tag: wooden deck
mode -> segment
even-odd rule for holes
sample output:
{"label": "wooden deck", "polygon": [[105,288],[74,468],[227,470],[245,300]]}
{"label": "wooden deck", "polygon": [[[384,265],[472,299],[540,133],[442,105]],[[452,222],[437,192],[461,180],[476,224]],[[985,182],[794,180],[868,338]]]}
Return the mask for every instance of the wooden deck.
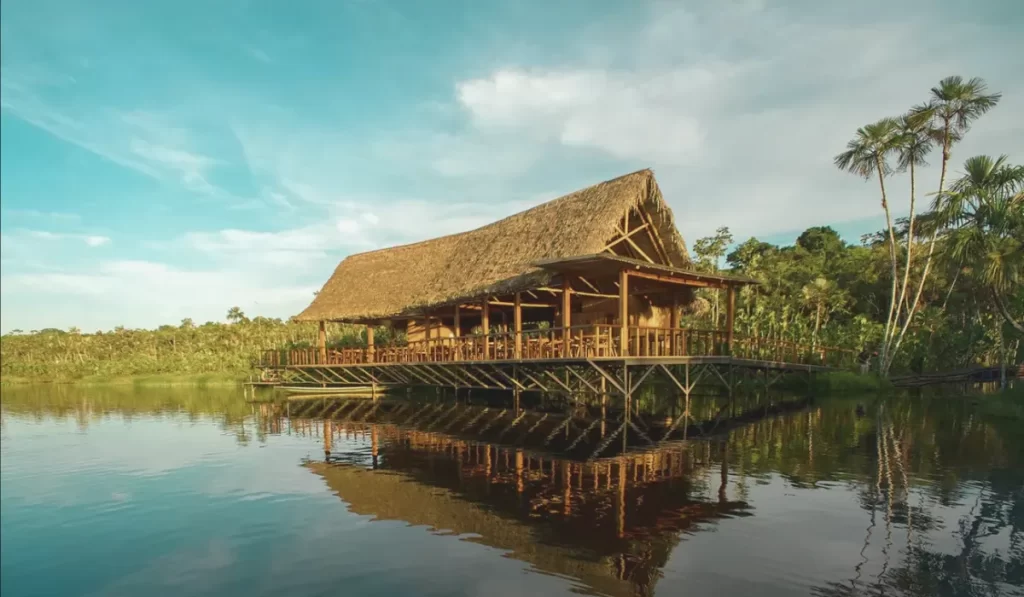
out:
{"label": "wooden deck", "polygon": [[595,325],[525,331],[516,339],[515,334],[497,334],[434,339],[398,346],[337,350],[318,348],[266,351],[259,364],[263,378],[291,386],[330,387],[428,386],[461,389],[505,390],[519,392],[615,394],[628,401],[644,380],[661,378],[687,396],[698,382],[713,383],[731,392],[745,384],[766,388],[788,373],[811,373],[852,366],[856,356],[853,351],[824,346],[810,347],[792,343],[735,337],[730,345],[723,331],[629,327],[627,335],[618,326]]}
{"label": "wooden deck", "polygon": [[734,337],[730,346],[725,331],[675,328],[629,327],[625,336],[626,342],[623,346],[619,325],[586,325],[538,330],[525,330],[520,334],[504,333],[443,338],[411,342],[402,345],[322,351],[316,348],[265,351],[259,365],[268,369],[303,367],[340,367],[361,365],[475,363],[511,362],[524,363],[589,360],[650,360],[679,363],[691,357],[729,357],[733,359],[830,368],[851,367],[855,360],[855,351],[820,345],[815,347],[770,339]]}

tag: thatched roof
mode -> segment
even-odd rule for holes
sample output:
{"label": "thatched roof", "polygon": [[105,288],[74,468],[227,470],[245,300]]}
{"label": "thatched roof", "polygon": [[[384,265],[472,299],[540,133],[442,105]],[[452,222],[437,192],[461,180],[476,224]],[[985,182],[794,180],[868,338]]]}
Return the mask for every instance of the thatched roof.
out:
{"label": "thatched roof", "polygon": [[616,227],[630,208],[643,205],[663,241],[672,266],[685,267],[691,264],[684,242],[675,226],[671,210],[664,201],[651,170],[642,170],[586,188],[474,230],[412,244],[352,255],[343,260],[309,307],[296,317],[301,320],[367,321],[414,313],[418,310],[489,295],[515,292],[547,283],[556,273],[531,265],[543,261],[602,252],[608,241],[616,235]]}

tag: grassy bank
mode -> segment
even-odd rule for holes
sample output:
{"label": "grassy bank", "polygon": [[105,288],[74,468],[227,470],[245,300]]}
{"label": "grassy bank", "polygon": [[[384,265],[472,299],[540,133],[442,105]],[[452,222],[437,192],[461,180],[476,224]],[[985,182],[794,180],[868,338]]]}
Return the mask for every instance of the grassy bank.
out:
{"label": "grassy bank", "polygon": [[[861,374],[848,371],[834,371],[825,373],[815,373],[811,381],[811,389],[814,394],[825,395],[869,394],[888,390],[892,387],[889,381],[874,374]],[[797,375],[791,375],[780,380],[773,388],[798,392],[803,392],[807,390],[807,379]]]}
{"label": "grassy bank", "polygon": [[168,373],[125,376],[109,376],[99,375],[87,376],[75,379],[69,378],[50,379],[19,376],[5,376],[0,380],[0,384],[7,386],[31,384],[47,384],[89,386],[101,386],[171,387],[175,386],[188,387],[235,387],[250,378],[248,373],[220,372],[222,373]]}

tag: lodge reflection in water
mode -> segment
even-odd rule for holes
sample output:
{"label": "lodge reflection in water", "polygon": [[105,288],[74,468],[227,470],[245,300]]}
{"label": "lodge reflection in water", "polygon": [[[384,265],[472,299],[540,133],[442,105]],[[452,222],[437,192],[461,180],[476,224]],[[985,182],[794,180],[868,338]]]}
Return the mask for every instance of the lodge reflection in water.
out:
{"label": "lodge reflection in water", "polygon": [[[689,533],[698,531],[721,517],[749,515],[752,509],[742,500],[729,499],[727,488],[729,462],[726,444],[670,442],[590,461],[571,460],[534,449],[491,443],[398,425],[292,417],[292,432],[317,437],[325,447],[325,459],[305,462],[354,512],[383,520],[397,520],[454,533],[475,535],[471,540],[508,551],[510,556],[529,563],[536,571],[576,578],[587,592],[615,595],[649,595],[674,546]],[[281,426],[280,418],[270,417],[268,424]]]}

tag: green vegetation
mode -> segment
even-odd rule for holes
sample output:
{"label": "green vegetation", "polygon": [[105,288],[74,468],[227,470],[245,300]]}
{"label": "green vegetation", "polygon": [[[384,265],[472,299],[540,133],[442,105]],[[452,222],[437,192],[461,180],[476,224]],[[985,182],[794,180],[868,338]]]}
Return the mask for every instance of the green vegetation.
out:
{"label": "green vegetation", "polygon": [[[3,355],[0,376],[5,384],[29,381],[112,383],[132,383],[144,385],[224,385],[244,380],[252,371],[253,360],[269,347],[298,348],[312,346],[319,332],[316,324],[258,317],[250,320],[236,307],[228,312],[229,324],[211,322],[197,326],[187,318],[178,326],[162,326],[155,330],[132,330],[121,328],[106,333],[84,334],[76,329],[66,331],[51,329],[24,334],[16,332],[0,337],[0,349]],[[336,348],[356,346],[365,343],[365,331],[359,326],[332,324],[327,327],[329,345]],[[378,332],[379,341],[386,342],[388,331],[382,328]]]}
{"label": "green vegetation", "polygon": [[[965,161],[963,175],[947,185],[953,150],[975,121],[998,103],[1001,95],[988,93],[983,80],[949,77],[932,90],[928,101],[898,118],[887,118],[862,128],[835,161],[839,168],[878,182],[886,230],[863,237],[860,244],[846,244],[830,226],[810,228],[800,235],[794,246],[782,247],[751,238],[727,253],[732,237],[727,227],[694,244],[695,262],[701,268],[715,272],[724,257],[732,272],[760,279],[763,285],[743,288],[737,299],[736,333],[811,344],[877,351],[874,367],[884,378],[892,371],[931,371],[1022,362],[1024,300],[1024,167],[1008,164],[1005,157],[974,156]],[[717,294],[701,291],[702,307],[689,316],[687,324],[702,327],[721,326],[724,318]],[[940,175],[936,187],[926,188],[916,173],[932,148],[939,151]],[[897,175],[905,175],[908,217],[894,219],[891,207]],[[927,197],[931,204],[928,211],[917,214],[918,202]]]}

